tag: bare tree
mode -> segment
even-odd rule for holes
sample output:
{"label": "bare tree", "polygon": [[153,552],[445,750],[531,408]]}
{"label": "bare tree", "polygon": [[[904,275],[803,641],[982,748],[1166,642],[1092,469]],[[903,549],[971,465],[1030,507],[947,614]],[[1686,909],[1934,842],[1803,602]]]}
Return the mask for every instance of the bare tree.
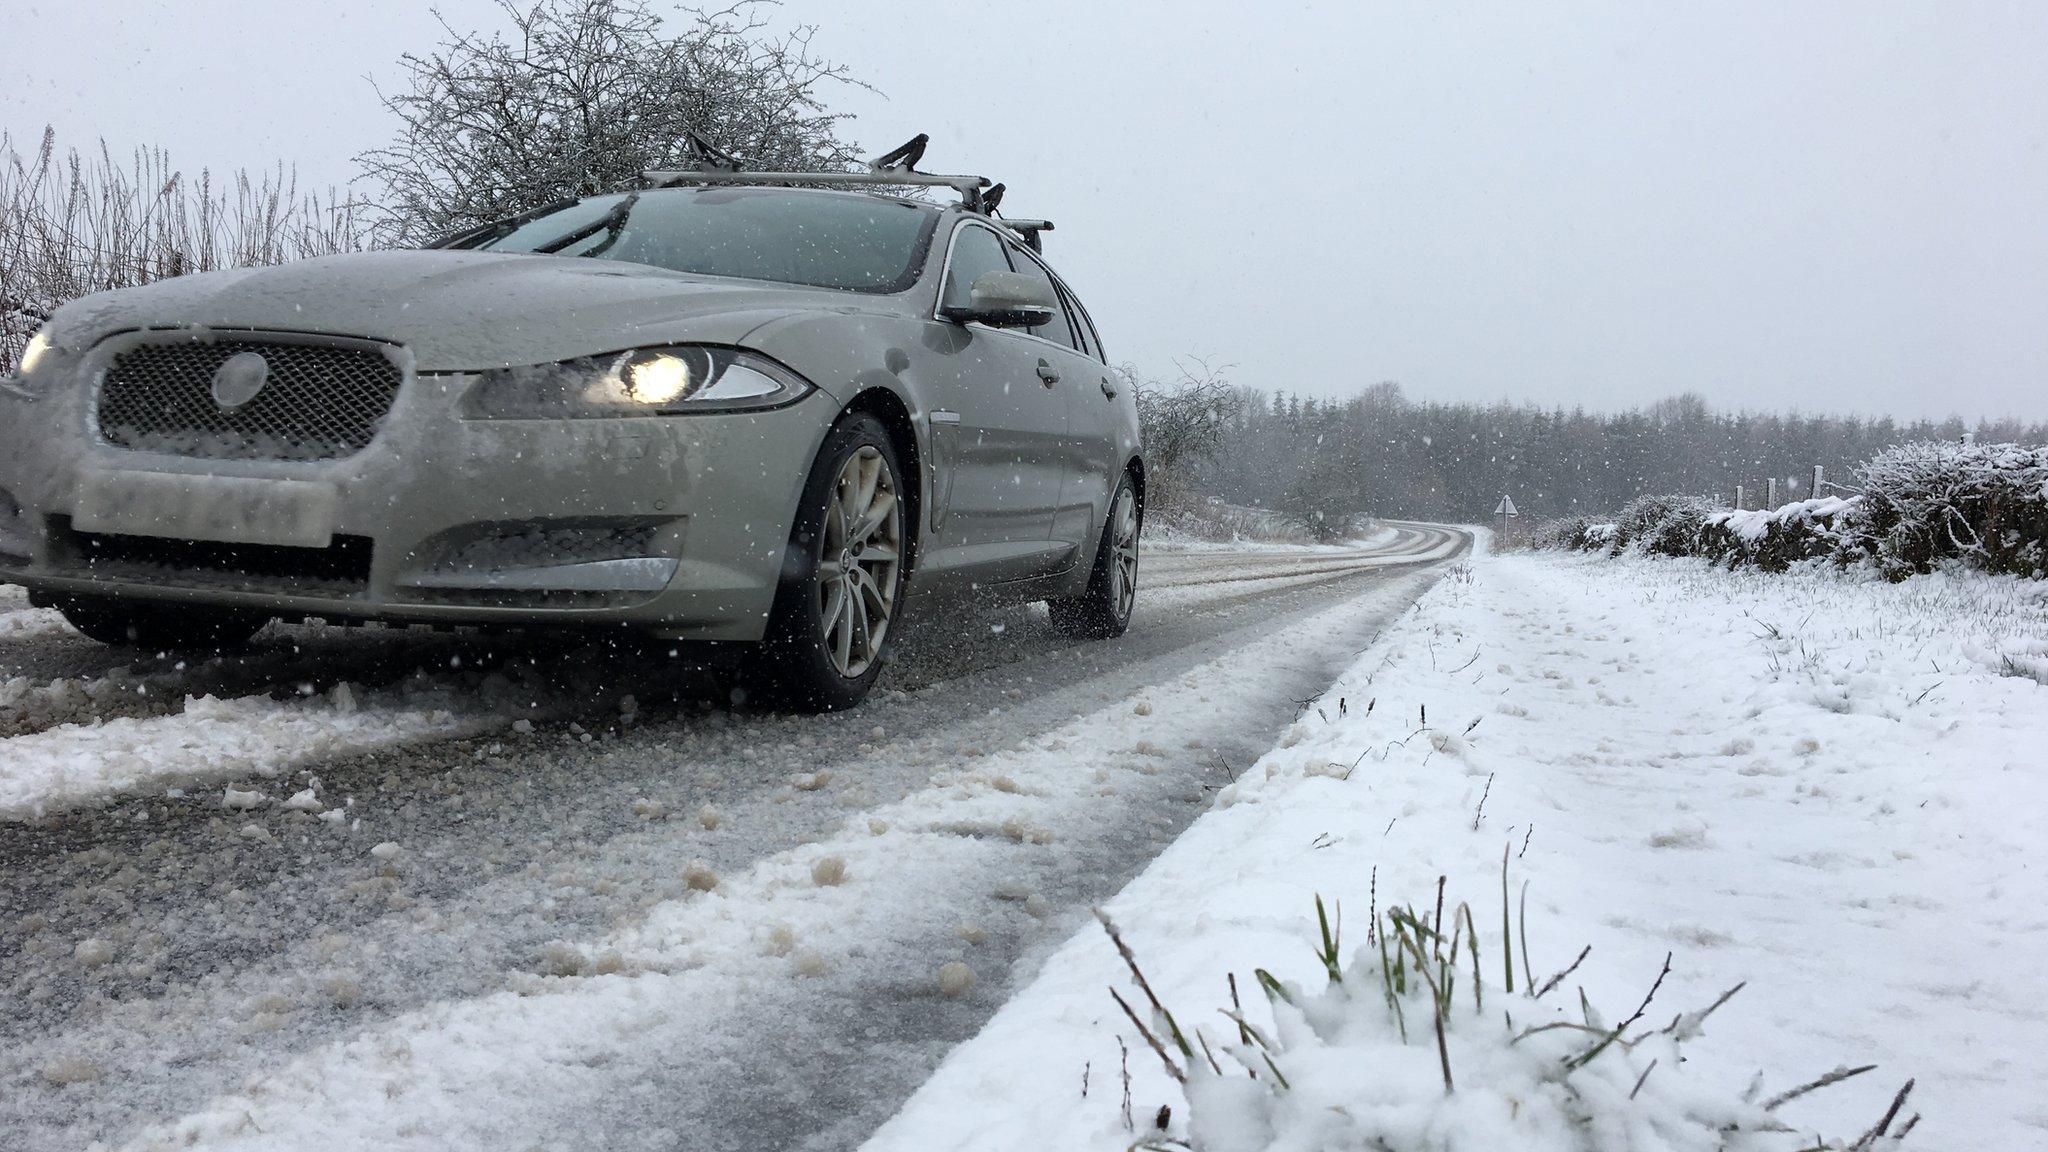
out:
{"label": "bare tree", "polygon": [[1172,473],[1185,464],[1214,455],[1241,403],[1241,394],[1227,379],[1228,366],[1216,366],[1201,357],[1175,362],[1178,379],[1167,381],[1142,381],[1131,366],[1123,367],[1122,374],[1136,383],[1142,434],[1148,459],[1153,467]]}
{"label": "bare tree", "polygon": [[1223,442],[1227,428],[1238,413],[1242,395],[1226,380],[1227,367],[1217,367],[1203,358],[1175,362],[1178,378],[1170,381],[1144,380],[1130,364],[1118,370],[1134,386],[1147,462],[1147,516],[1174,521],[1192,512],[1193,487],[1186,483],[1185,470],[1192,464],[1212,457]]}
{"label": "bare tree", "polygon": [[460,33],[443,22],[449,38],[428,55],[405,54],[406,87],[380,96],[403,124],[396,142],[357,157],[365,173],[385,188],[387,217],[378,225],[381,239],[412,244],[564,199],[626,187],[644,170],[686,165],[686,135],[694,130],[754,164],[798,171],[844,169],[856,158],[854,147],[838,135],[845,114],[828,112],[821,91],[833,83],[854,83],[845,68],[819,59],[810,48],[811,27],[772,34],[753,0],[712,11],[686,9],[675,33],[640,0],[538,0],[530,8],[499,0],[513,26],[509,34]]}
{"label": "bare tree", "polygon": [[1320,542],[1332,542],[1346,538],[1370,505],[1360,461],[1362,453],[1355,434],[1333,420],[1314,432],[1313,439],[1294,477],[1281,494],[1279,508],[1305,527]]}
{"label": "bare tree", "polygon": [[331,192],[325,197],[299,194],[295,174],[282,166],[268,172],[238,171],[218,183],[206,169],[189,180],[162,149],[138,149],[124,167],[102,139],[95,154],[57,153],[54,131],[46,129],[36,151],[23,157],[8,138],[0,135],[0,373],[11,369],[30,338],[63,302],[91,292],[131,286],[185,273],[289,260],[363,247],[367,232],[360,204]]}

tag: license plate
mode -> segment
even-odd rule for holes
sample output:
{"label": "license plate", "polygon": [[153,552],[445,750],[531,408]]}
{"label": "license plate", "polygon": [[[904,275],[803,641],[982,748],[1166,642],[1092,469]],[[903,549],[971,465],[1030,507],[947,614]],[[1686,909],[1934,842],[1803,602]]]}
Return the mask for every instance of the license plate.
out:
{"label": "license plate", "polygon": [[330,484],[307,481],[134,472],[101,472],[82,475],[72,523],[75,529],[95,533],[136,535],[214,542],[322,547],[331,544],[337,505],[337,490]]}

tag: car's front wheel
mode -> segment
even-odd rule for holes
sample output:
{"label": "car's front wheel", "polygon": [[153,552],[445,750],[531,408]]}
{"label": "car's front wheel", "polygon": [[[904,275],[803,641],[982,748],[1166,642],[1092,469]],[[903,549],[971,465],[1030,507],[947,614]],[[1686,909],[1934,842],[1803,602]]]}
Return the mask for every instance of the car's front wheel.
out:
{"label": "car's front wheel", "polygon": [[64,600],[57,607],[74,629],[103,644],[163,651],[217,651],[241,647],[269,621],[261,614],[187,606],[134,602],[98,597]]}
{"label": "car's front wheel", "polygon": [[1137,584],[1138,548],[1141,520],[1129,475],[1123,476],[1112,498],[1088,585],[1079,597],[1048,601],[1052,625],[1069,634],[1090,639],[1103,639],[1121,635],[1127,630],[1134,607]]}
{"label": "car's front wheel", "polygon": [[766,641],[756,658],[756,680],[773,690],[781,703],[806,710],[829,711],[852,707],[864,698],[882,671],[892,628],[902,608],[908,507],[900,463],[884,426],[872,416],[857,413],[840,422],[827,437],[807,481],[790,542],[789,558]]}

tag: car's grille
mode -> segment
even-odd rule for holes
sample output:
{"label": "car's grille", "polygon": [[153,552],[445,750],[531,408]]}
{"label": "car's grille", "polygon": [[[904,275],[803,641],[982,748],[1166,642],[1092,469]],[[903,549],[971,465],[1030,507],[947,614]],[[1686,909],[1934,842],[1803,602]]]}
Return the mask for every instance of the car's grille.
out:
{"label": "car's grille", "polygon": [[[109,443],[126,448],[202,458],[249,460],[321,460],[347,457],[367,447],[394,402],[404,374],[399,364],[375,346],[248,340],[213,340],[138,344],[117,353],[102,379],[97,412],[99,435]],[[244,353],[261,355],[267,370],[257,395],[236,407],[225,406],[214,397],[214,373],[231,357]]]}
{"label": "car's grille", "polygon": [[126,535],[79,532],[71,529],[67,517],[51,517],[51,527],[58,554],[56,568],[85,571],[96,577],[163,585],[340,597],[361,594],[370,579],[373,544],[367,537],[337,535],[327,548],[201,542]]}

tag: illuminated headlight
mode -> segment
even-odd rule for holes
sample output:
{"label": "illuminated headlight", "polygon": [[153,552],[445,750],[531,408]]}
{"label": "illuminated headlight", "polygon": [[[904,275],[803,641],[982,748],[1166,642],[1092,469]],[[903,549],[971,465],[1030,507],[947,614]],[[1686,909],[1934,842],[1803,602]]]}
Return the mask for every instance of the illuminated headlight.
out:
{"label": "illuminated headlight", "polygon": [[46,328],[36,332],[26,346],[19,360],[16,371],[18,375],[25,377],[31,374],[37,366],[54,348]]}
{"label": "illuminated headlight", "polygon": [[544,419],[661,415],[764,409],[789,404],[812,391],[810,384],[765,358],[726,348],[674,346],[486,372],[467,396],[467,415],[481,418]]}

